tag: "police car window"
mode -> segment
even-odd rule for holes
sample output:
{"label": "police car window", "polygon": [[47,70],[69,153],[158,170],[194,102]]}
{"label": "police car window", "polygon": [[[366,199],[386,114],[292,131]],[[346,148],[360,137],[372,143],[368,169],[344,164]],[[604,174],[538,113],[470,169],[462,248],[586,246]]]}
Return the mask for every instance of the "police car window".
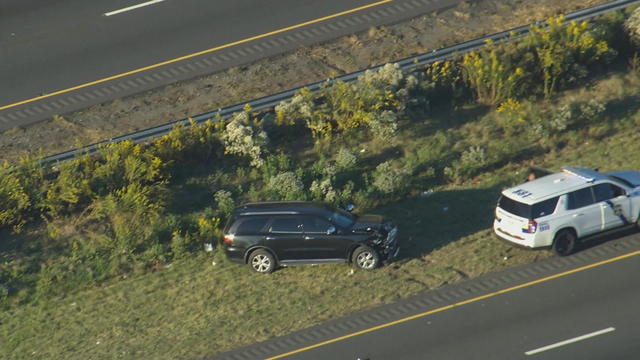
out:
{"label": "police car window", "polygon": [[301,225],[297,217],[276,217],[272,222],[270,228],[270,232],[289,233],[297,233],[301,232]]}
{"label": "police car window", "polygon": [[541,217],[546,216],[551,214],[555,211],[559,197],[556,197],[551,199],[546,200],[533,205],[532,210],[531,218],[535,219]]}
{"label": "police car window", "polygon": [[326,233],[329,228],[332,224],[328,221],[324,219],[314,216],[304,216],[303,219],[303,229],[305,233]]}
{"label": "police car window", "polygon": [[594,186],[595,201],[598,202],[605,201],[613,198],[617,196],[614,191],[613,185],[608,183],[602,183]]}
{"label": "police car window", "polygon": [[267,221],[268,221],[268,217],[248,217],[250,218],[241,219],[236,222],[236,229],[231,229],[230,232],[240,235],[260,233],[265,226]]}
{"label": "police car window", "polygon": [[568,194],[568,203],[567,208],[571,210],[572,209],[577,209],[594,203],[593,193],[591,187],[587,187],[579,190],[574,191]]}

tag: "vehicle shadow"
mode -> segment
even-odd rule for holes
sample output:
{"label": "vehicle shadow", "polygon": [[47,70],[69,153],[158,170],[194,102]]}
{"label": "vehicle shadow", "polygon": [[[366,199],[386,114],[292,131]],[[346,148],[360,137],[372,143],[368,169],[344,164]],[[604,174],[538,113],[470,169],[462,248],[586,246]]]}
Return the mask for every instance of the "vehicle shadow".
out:
{"label": "vehicle shadow", "polygon": [[627,226],[617,229],[616,229],[592,236],[586,238],[577,243],[575,249],[574,254],[583,251],[599,246],[610,241],[622,238],[627,236],[639,234],[638,229],[634,226]]}
{"label": "vehicle shadow", "polygon": [[502,189],[502,185],[490,188],[451,190],[427,193],[401,200],[366,212],[378,213],[387,217],[398,225],[401,244],[401,258],[407,258],[418,257],[423,255],[465,236],[473,234],[488,228],[492,225],[496,203]]}

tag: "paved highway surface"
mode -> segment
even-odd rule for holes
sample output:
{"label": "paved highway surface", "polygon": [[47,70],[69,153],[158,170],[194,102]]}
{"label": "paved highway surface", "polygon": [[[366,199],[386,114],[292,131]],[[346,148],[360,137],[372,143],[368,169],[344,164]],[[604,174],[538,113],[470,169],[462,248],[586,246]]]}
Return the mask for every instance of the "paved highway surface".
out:
{"label": "paved highway surface", "polygon": [[32,0],[4,0],[0,5],[0,52],[3,56],[0,65],[0,77],[3,90],[0,94],[0,106],[130,70],[293,25],[367,4],[370,0],[272,0],[268,1],[252,0],[167,0],[110,16],[103,14],[143,2],[139,0],[86,1],[82,0],[48,1]]}
{"label": "paved highway surface", "polygon": [[[569,359],[640,359],[640,255],[595,268],[476,302],[418,319],[286,357],[288,359],[356,359],[359,355],[362,359],[379,360],[387,359],[402,360],[435,359],[461,360],[514,359],[564,360]],[[585,334],[591,337],[580,341],[574,341]],[[574,340],[569,343],[557,345],[566,340]],[[545,349],[550,344],[558,347]]]}
{"label": "paved highway surface", "polygon": [[218,355],[215,359],[227,360],[264,359],[308,360],[313,359],[354,360],[416,360],[420,359],[473,360],[513,360],[520,359],[561,360],[574,359],[587,360],[640,359],[640,234],[632,232],[630,236],[607,236],[595,242],[587,249],[565,258],[556,257],[490,274],[459,284],[447,286],[387,305],[355,314],[285,336]]}
{"label": "paved highway surface", "polygon": [[25,0],[2,0],[0,7],[0,131],[42,120],[54,114],[62,114],[95,104],[250,62],[383,24],[391,23],[455,5],[461,0],[272,0],[268,1],[252,0],[120,0],[98,1],[75,0],[53,1]]}

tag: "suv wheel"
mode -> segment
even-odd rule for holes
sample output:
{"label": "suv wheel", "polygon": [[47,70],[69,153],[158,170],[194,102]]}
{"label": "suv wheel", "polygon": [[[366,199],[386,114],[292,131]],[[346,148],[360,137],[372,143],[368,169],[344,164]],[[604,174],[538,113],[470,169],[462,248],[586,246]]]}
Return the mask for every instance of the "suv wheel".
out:
{"label": "suv wheel", "polygon": [[574,251],[576,243],[576,237],[572,231],[568,230],[562,230],[556,234],[553,244],[553,248],[554,252],[560,256],[565,256],[569,255]]}
{"label": "suv wheel", "polygon": [[352,258],[352,262],[359,268],[366,270],[370,270],[376,268],[379,264],[380,260],[377,252],[371,248],[367,246],[359,246],[354,252]]}
{"label": "suv wheel", "polygon": [[252,269],[257,272],[262,273],[271,273],[275,268],[275,259],[271,253],[265,250],[259,249],[252,252],[249,257],[248,262]]}

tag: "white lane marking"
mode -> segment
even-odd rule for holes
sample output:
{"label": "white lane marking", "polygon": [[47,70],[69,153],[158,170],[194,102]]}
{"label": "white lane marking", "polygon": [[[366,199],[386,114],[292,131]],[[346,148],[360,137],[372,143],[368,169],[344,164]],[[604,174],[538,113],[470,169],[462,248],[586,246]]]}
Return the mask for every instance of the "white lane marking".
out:
{"label": "white lane marking", "polygon": [[616,330],[612,327],[607,328],[587,334],[566,340],[553,344],[536,349],[525,352],[525,355],[533,355],[545,351],[563,346],[572,343],[578,342],[586,339],[604,334]]}
{"label": "white lane marking", "polygon": [[120,9],[105,13],[103,14],[106,16],[110,16],[118,14],[124,12],[151,5],[165,1],[166,0],[151,0],[153,1],[149,1],[135,5]]}

